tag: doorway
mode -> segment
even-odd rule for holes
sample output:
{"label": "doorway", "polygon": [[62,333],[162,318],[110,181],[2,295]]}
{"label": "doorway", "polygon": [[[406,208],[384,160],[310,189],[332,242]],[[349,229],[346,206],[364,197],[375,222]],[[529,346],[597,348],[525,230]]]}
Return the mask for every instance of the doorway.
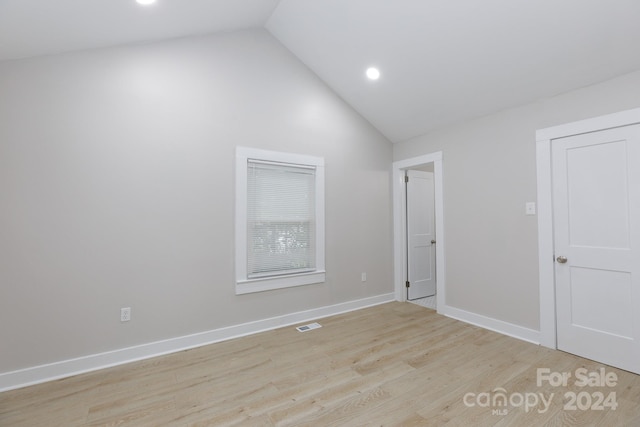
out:
{"label": "doorway", "polygon": [[[418,170],[412,169],[405,171],[406,215],[407,268],[406,277],[407,299],[413,302],[427,298],[435,299],[436,292],[435,269],[435,247],[436,243],[434,209],[433,163],[430,163]],[[435,301],[431,301],[426,307],[435,307]]]}
{"label": "doorway", "polygon": [[540,254],[541,344],[634,372],[640,372],[640,252],[636,246],[640,238],[640,175],[640,109],[638,109],[538,131],[539,240]]}
{"label": "doorway", "polygon": [[407,231],[407,199],[405,183],[405,173],[410,170],[426,170],[431,172],[433,177],[434,227],[438,242],[434,244],[435,252],[435,270],[433,274],[435,278],[435,300],[438,312],[445,308],[445,256],[444,252],[445,240],[443,221],[443,188],[442,183],[443,169],[442,152],[438,152],[395,162],[393,164],[393,201],[394,235],[394,284],[396,301],[408,301],[407,282],[407,268],[409,261]]}

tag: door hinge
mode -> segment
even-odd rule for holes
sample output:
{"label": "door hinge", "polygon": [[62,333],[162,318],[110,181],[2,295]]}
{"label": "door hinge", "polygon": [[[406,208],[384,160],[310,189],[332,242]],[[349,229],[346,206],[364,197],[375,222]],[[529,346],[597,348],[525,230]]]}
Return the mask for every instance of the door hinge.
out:
{"label": "door hinge", "polygon": [[405,175],[405,181],[404,179],[405,183],[407,183],[409,182],[409,176],[407,175]]}
{"label": "door hinge", "polygon": [[410,287],[410,283],[411,282],[407,281],[405,282],[406,288],[409,288]]}

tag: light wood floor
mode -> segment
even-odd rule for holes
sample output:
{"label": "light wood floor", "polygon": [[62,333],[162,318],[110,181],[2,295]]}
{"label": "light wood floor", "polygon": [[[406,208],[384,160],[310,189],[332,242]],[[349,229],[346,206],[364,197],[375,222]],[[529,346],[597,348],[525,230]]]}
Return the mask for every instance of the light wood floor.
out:
{"label": "light wood floor", "polygon": [[[536,368],[547,368],[555,372],[573,372],[582,366],[594,371],[602,365],[561,352],[547,349],[440,316],[434,311],[411,304],[395,302],[321,320],[322,328],[303,333],[289,327],[149,360],[0,394],[0,426],[7,426],[294,426],[416,426],[439,425],[462,426],[640,426],[640,377],[617,369],[605,367],[618,376],[617,387],[578,388],[571,379],[567,387],[536,386]],[[468,392],[467,403],[478,403],[478,393],[494,393],[500,387],[510,397],[518,393],[541,393],[553,403],[545,413],[542,405],[527,411],[522,406],[486,407],[465,405],[464,398]],[[564,410],[565,392],[584,391],[616,393],[617,410]],[[491,413],[495,409],[508,412]]]}

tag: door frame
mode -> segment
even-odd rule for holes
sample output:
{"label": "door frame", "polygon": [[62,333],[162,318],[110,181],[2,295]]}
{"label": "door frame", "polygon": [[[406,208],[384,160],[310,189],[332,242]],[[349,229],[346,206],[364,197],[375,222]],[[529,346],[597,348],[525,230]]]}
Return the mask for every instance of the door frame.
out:
{"label": "door frame", "polygon": [[620,112],[574,122],[538,130],[536,132],[537,197],[538,205],[538,239],[539,273],[540,321],[540,344],[553,349],[557,349],[556,322],[555,275],[555,263],[553,221],[553,205],[552,201],[553,189],[551,148],[554,139],[598,131],[640,123],[640,108]]}
{"label": "door frame", "polygon": [[440,312],[445,306],[445,295],[446,291],[445,280],[445,245],[443,197],[443,159],[442,152],[440,151],[412,158],[393,162],[392,169],[392,178],[394,237],[394,290],[396,300],[403,302],[407,300],[407,295],[405,283],[405,274],[407,257],[406,242],[406,198],[404,176],[405,171],[426,164],[433,163],[434,185],[434,197],[436,244],[436,295],[437,311]]}

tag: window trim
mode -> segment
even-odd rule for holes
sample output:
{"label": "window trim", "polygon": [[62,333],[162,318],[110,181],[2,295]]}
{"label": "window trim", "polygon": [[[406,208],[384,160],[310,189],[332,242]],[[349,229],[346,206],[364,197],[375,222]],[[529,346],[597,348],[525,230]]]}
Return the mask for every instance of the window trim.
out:
{"label": "window trim", "polygon": [[[237,147],[236,151],[235,230],[235,265],[236,281],[235,290],[237,295],[325,282],[325,244],[324,163],[324,159],[319,157],[243,147]],[[263,161],[305,166],[313,166],[316,170],[315,186],[316,254],[316,267],[314,271],[273,276],[252,278],[248,279],[247,264],[248,255],[247,234],[247,176],[249,159]]]}

